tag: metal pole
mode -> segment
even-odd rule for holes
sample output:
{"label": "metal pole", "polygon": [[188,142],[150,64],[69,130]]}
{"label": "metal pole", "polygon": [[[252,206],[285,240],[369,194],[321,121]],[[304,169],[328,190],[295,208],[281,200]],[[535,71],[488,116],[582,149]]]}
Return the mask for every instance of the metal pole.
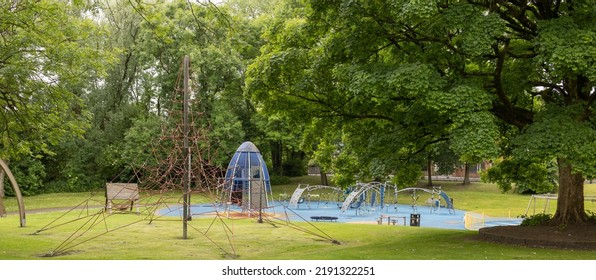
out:
{"label": "metal pole", "polygon": [[183,152],[184,164],[183,187],[184,196],[183,199],[183,239],[187,239],[187,233],[188,223],[190,212],[190,165],[189,140],[188,138],[189,130],[188,116],[189,112],[188,102],[189,96],[189,57],[188,55],[184,57],[184,86],[183,93],[184,97],[183,106]]}
{"label": "metal pole", "polygon": [[[263,170],[261,165],[259,173],[260,171],[259,179],[261,182],[262,183],[257,185],[259,185],[259,214],[258,223],[263,223],[262,214],[262,202],[263,190],[265,183],[263,176]],[[261,162],[258,163],[261,164]]]}

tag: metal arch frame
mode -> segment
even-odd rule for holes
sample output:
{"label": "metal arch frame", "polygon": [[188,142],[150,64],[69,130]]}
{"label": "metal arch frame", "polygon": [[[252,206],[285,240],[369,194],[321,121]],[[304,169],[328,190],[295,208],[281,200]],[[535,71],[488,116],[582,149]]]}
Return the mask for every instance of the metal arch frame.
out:
{"label": "metal arch frame", "polygon": [[432,194],[434,194],[438,192],[433,190],[422,188],[417,188],[413,187],[411,188],[407,188],[396,191],[399,193],[399,192],[410,191],[419,191],[417,190],[423,191]]}
{"label": "metal arch frame", "polygon": [[[371,190],[377,193],[381,194],[381,187],[384,187],[386,191],[389,187],[393,188],[397,195],[397,188],[393,185],[387,182],[385,183],[374,181],[367,183],[357,183],[355,187],[356,187],[348,197],[344,201],[341,208],[342,214],[345,213],[352,202],[363,193]],[[384,206],[384,201],[380,201],[382,210]]]}
{"label": "metal arch frame", "polygon": [[25,227],[26,225],[26,220],[25,209],[22,195],[19,188],[15,178],[13,174],[4,160],[0,159],[0,166],[4,172],[7,176],[11,184],[16,196],[19,210],[20,218],[20,227]]}
{"label": "metal arch frame", "polygon": [[[292,203],[292,199],[290,199],[290,201],[288,205],[288,207],[298,207],[299,202],[298,204],[299,199],[303,196],[304,192],[309,193],[314,190],[323,189],[330,189],[337,192],[342,192],[342,188],[338,187],[323,185],[313,185],[305,184],[307,186],[303,187],[302,186],[303,184],[299,184],[299,185],[294,191],[292,195],[293,198],[299,191],[299,196],[296,197],[294,203]],[[310,209],[310,204],[309,207]]]}
{"label": "metal arch frame", "polygon": [[341,193],[342,189],[338,187],[337,187],[322,185],[309,185],[305,188],[307,192],[310,191],[321,189],[331,189],[336,191],[340,191]]}

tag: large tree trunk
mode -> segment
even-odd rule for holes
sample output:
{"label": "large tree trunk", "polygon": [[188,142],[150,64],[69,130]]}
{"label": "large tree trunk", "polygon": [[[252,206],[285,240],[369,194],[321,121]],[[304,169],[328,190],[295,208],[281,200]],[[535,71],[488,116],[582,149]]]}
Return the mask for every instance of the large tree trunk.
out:
{"label": "large tree trunk", "polygon": [[562,225],[583,224],[587,223],[588,218],[584,208],[584,178],[582,174],[573,172],[571,164],[564,159],[558,158],[559,180],[559,187],[557,205],[557,209],[552,221],[553,224],[558,225]]}
{"label": "large tree trunk", "polygon": [[467,161],[464,166],[464,176],[463,185],[469,185],[471,183],[470,180],[470,165]]}

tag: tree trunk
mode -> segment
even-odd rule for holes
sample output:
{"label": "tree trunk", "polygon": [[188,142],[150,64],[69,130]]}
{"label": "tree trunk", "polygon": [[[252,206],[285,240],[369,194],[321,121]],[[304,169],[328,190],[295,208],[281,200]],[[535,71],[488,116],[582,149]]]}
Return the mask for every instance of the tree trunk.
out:
{"label": "tree trunk", "polygon": [[464,178],[463,185],[469,185],[471,183],[470,180],[470,165],[467,161],[464,166]]}
{"label": "tree trunk", "polygon": [[321,185],[327,186],[329,185],[328,182],[328,178],[326,173],[321,167],[320,169],[320,175],[321,181]]}
{"label": "tree trunk", "polygon": [[5,196],[5,191],[4,184],[5,174],[4,170],[0,170],[0,198],[6,197]]}
{"label": "tree trunk", "polygon": [[584,208],[584,178],[582,174],[573,172],[571,164],[564,159],[559,158],[557,161],[558,163],[559,175],[559,187],[557,205],[557,210],[551,222],[555,225],[564,225],[583,224],[587,223],[588,218]]}
{"label": "tree trunk", "polygon": [[427,163],[427,171],[428,181],[427,186],[431,187],[432,185],[433,187],[432,176],[432,160],[429,159]]}
{"label": "tree trunk", "polygon": [[4,170],[0,170],[0,217],[6,217],[7,213],[4,204],[5,191],[4,186],[4,177],[5,175]]}
{"label": "tree trunk", "polygon": [[282,142],[280,141],[272,141],[270,145],[271,145],[272,162],[272,166],[271,170],[272,170],[274,174],[281,176],[285,175],[284,174],[283,165],[283,155]]}

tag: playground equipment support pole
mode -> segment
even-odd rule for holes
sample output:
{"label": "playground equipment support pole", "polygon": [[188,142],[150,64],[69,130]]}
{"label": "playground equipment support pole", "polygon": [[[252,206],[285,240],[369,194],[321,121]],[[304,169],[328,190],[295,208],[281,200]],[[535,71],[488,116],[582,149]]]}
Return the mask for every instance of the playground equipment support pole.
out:
{"label": "playground equipment support pole", "polygon": [[16,196],[20,215],[20,227],[25,227],[26,225],[25,209],[23,199],[19,188],[14,176],[8,167],[8,166],[1,158],[0,161],[0,166],[1,168],[9,179],[11,183]]}
{"label": "playground equipment support pole", "polygon": [[[263,186],[260,186],[259,189],[259,214],[258,223],[263,223],[262,214],[262,207]],[[261,168],[262,170],[262,167]],[[262,175],[262,172],[261,173]]]}
{"label": "playground equipment support pole", "polygon": [[183,190],[184,194],[183,201],[183,239],[187,239],[187,233],[188,223],[190,212],[190,164],[189,141],[188,137],[189,131],[188,109],[189,89],[189,57],[188,55],[184,57],[184,64],[183,68],[184,74],[184,84],[183,93],[184,97],[183,104],[183,130],[184,128],[183,145],[184,171],[183,180]]}

